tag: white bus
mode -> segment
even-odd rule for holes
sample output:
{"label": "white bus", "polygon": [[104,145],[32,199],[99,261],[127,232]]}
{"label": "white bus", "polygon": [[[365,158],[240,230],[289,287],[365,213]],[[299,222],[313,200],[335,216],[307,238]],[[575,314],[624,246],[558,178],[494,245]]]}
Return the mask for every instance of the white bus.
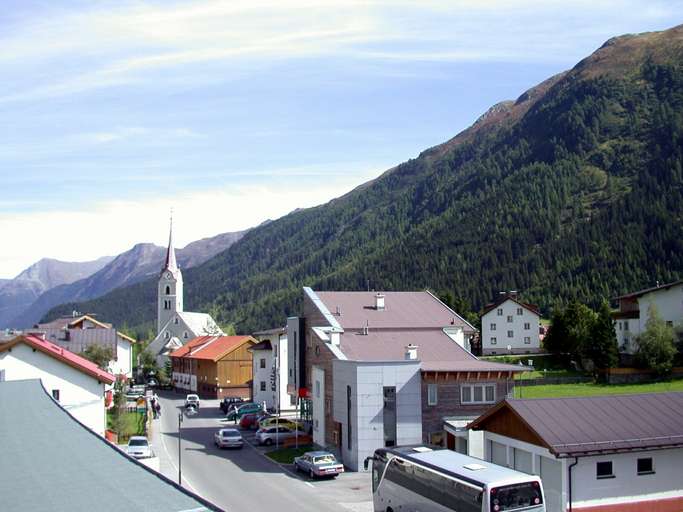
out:
{"label": "white bus", "polygon": [[546,510],[541,478],[524,473],[449,450],[414,446],[379,449],[365,461],[365,468],[372,460],[372,481],[374,512],[439,512],[446,511],[469,512],[496,512],[513,511],[540,512]]}

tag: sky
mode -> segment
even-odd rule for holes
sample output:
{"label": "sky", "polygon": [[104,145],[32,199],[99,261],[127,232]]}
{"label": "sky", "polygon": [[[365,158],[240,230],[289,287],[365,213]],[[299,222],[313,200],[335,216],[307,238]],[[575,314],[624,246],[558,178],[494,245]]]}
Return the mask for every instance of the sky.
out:
{"label": "sky", "polygon": [[325,203],[430,147],[452,138],[496,102],[515,98],[539,82],[576,64],[614,35],[664,29],[683,23],[683,0],[563,0],[333,0],[63,1],[2,0],[0,19],[0,236],[0,278],[11,278],[42,257],[78,262],[121,253],[139,242],[167,243],[170,208],[174,211],[174,237],[178,248],[204,237],[244,229],[300,208]]}

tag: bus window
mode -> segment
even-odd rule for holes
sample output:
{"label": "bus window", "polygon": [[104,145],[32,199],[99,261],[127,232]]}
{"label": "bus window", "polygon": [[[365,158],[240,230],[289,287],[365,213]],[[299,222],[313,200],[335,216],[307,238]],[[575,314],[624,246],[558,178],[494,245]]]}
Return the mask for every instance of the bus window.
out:
{"label": "bus window", "polygon": [[372,484],[373,492],[376,492],[378,486],[383,474],[386,463],[386,456],[376,452],[372,460]]}
{"label": "bus window", "polygon": [[534,481],[500,487],[492,488],[490,491],[491,512],[497,512],[508,511],[542,504],[542,495],[539,483]]}

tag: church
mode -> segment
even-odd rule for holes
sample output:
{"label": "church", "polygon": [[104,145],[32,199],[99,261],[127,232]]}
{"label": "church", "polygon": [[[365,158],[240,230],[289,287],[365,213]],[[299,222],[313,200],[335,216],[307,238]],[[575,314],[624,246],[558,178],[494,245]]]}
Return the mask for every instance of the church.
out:
{"label": "church", "polygon": [[177,263],[173,241],[173,228],[171,219],[168,247],[164,266],[161,271],[158,283],[157,318],[157,336],[146,349],[154,355],[158,365],[163,368],[170,359],[168,355],[191,340],[199,336],[212,335],[221,336],[225,334],[209,314],[183,311],[183,280],[181,271]]}

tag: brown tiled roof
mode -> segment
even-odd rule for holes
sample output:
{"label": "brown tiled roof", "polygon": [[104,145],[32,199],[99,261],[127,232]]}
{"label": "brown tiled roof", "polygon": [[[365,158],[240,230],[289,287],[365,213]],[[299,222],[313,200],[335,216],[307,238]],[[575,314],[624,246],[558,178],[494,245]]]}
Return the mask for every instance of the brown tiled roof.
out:
{"label": "brown tiled roof", "polygon": [[424,330],[412,329],[390,330],[386,329],[373,331],[371,327],[367,335],[358,332],[346,331],[341,337],[340,349],[349,360],[366,361],[382,361],[403,360],[405,356],[405,347],[410,344],[417,345],[417,357],[422,363],[420,368],[424,371],[521,371],[525,368],[479,360],[464,349],[439,329]]}
{"label": "brown tiled roof", "polygon": [[681,279],[676,281],[644,289],[616,297],[612,300],[616,300],[628,298],[637,298],[641,296],[654,291],[667,289],[680,284],[683,284],[683,279]]}
{"label": "brown tiled roof", "polygon": [[505,408],[511,410],[521,421],[544,441],[551,452],[560,457],[586,456],[592,454],[683,446],[683,393],[652,393],[646,394],[516,400],[506,400],[470,424],[470,428],[486,429],[487,421]]}
{"label": "brown tiled roof", "polygon": [[482,316],[489,312],[508,300],[510,300],[518,304],[528,310],[540,316],[540,311],[538,306],[534,304],[526,303],[522,302],[513,296],[507,295],[502,295],[495,301],[486,305],[482,313]]}
{"label": "brown tiled roof", "polygon": [[428,292],[399,292],[393,291],[381,292],[385,297],[385,309],[379,310],[375,309],[375,296],[377,292],[316,291],[316,293],[333,316],[344,329],[360,329],[367,324],[371,328],[440,328],[450,326],[460,326],[467,332],[474,332],[473,327],[435,297]]}

